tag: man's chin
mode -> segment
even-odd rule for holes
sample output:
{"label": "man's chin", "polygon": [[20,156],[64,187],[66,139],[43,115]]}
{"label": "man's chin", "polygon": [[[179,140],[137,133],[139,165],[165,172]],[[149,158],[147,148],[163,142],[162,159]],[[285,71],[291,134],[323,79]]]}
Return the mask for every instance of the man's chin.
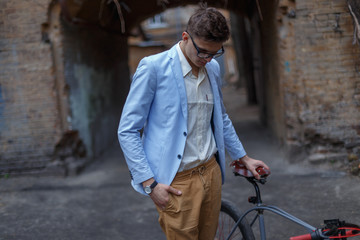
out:
{"label": "man's chin", "polygon": [[198,67],[203,67],[208,63],[206,62],[198,62],[197,66],[198,64]]}

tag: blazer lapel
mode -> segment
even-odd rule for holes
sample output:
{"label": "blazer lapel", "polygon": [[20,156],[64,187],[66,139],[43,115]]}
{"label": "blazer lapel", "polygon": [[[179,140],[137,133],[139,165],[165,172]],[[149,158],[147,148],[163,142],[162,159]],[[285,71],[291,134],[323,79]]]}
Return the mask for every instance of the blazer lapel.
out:
{"label": "blazer lapel", "polygon": [[220,99],[219,90],[220,86],[218,86],[218,81],[217,83],[216,77],[213,71],[213,67],[212,69],[209,62],[206,66],[206,68],[208,76],[211,86],[213,94],[214,104],[214,108],[212,116],[211,125],[212,123],[212,128],[215,138],[217,145],[221,144],[222,139],[221,141],[222,136],[218,134],[222,131],[218,131],[218,128],[222,129],[221,121],[222,123],[221,97]]}
{"label": "blazer lapel", "polygon": [[[212,69],[208,63],[206,66],[206,68],[208,76],[212,89],[213,95],[214,95],[214,99],[216,100],[220,99],[219,92],[219,88],[222,86],[218,86],[218,84],[216,80],[216,78]],[[218,102],[219,101],[214,101],[214,108],[217,108]]]}
{"label": "blazer lapel", "polygon": [[176,45],[169,50],[169,56],[172,60],[171,62],[171,66],[175,79],[175,81],[177,85],[179,91],[182,111],[185,119],[187,119],[187,101],[186,90],[184,81],[183,77],[179,58],[177,55]]}

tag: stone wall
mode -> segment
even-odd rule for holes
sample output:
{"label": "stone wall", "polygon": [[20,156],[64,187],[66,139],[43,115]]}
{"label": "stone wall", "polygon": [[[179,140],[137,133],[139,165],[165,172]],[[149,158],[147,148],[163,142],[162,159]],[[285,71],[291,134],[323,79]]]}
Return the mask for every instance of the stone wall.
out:
{"label": "stone wall", "polygon": [[358,159],[360,152],[360,76],[360,45],[353,45],[353,23],[346,2],[341,0],[309,0],[295,1],[284,0],[280,2],[278,16],[279,26],[279,39],[281,66],[281,87],[284,94],[283,98],[286,129],[286,134],[284,138],[289,148],[289,153],[294,161],[301,160],[308,156],[307,160],[316,163],[330,163],[350,166],[351,170],[359,172]]}

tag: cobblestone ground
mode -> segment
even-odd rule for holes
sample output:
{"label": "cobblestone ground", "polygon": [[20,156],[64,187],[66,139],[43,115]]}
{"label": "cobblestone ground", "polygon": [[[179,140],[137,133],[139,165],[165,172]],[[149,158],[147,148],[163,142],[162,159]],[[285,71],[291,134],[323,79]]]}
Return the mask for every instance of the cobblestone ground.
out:
{"label": "cobblestone ground", "polygon": [[[157,213],[150,199],[138,194],[129,186],[129,174],[117,142],[101,157],[78,176],[65,178],[53,177],[27,177],[0,179],[0,240],[6,240],[46,240],[85,240],[96,239],[101,240],[144,239],[165,240],[157,221]],[[225,103],[232,118],[237,131],[249,155],[255,158],[266,161],[272,169],[272,174],[265,185],[261,186],[264,202],[269,204],[276,205],[291,213],[316,226],[320,226],[323,219],[336,218],[344,219],[356,223],[360,223],[359,211],[360,207],[360,188],[359,179],[341,172],[322,170],[317,167],[301,165],[289,165],[282,154],[278,145],[266,129],[257,122],[257,108],[246,106],[243,95],[229,87],[224,87]],[[252,206],[247,202],[247,196],[254,194],[251,185],[241,178],[232,176],[228,171],[227,180],[223,188],[223,197],[236,203],[242,211]],[[266,221],[268,233],[268,239],[287,239],[291,234],[304,233],[302,229],[271,214],[266,214]]]}

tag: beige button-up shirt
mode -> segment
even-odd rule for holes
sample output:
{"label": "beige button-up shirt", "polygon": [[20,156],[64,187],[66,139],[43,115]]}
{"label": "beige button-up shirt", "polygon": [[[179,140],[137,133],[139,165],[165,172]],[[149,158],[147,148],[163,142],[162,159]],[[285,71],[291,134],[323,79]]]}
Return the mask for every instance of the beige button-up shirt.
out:
{"label": "beige button-up shirt", "polygon": [[176,47],[179,56],[183,75],[187,94],[188,112],[188,121],[187,123],[188,133],[182,160],[180,165],[179,172],[195,167],[209,160],[217,151],[215,140],[211,127],[211,120],[214,103],[211,87],[205,67],[199,69],[198,78],[192,74],[192,69],[180,48],[178,43]]}

